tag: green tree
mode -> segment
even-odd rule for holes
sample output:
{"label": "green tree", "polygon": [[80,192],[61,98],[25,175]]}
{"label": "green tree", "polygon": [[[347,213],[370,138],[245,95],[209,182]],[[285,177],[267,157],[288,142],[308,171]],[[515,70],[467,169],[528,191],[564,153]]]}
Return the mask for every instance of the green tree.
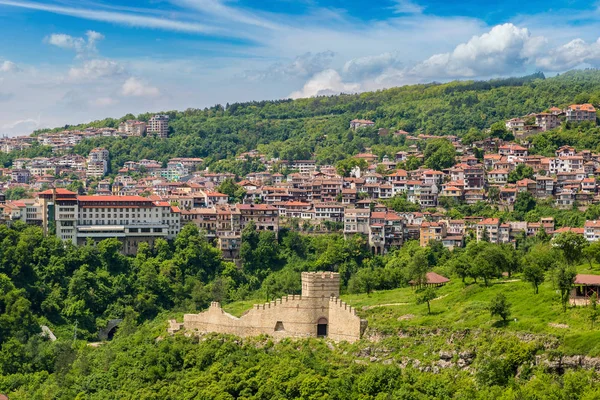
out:
{"label": "green tree", "polygon": [[545,278],[545,271],[540,265],[536,263],[526,264],[523,269],[523,279],[528,282],[531,283],[534,289],[534,293],[538,295],[539,286],[544,282]]}
{"label": "green tree", "polygon": [[421,287],[427,283],[427,274],[429,267],[428,255],[426,250],[420,249],[413,254],[411,259],[408,265],[408,277],[413,283],[416,287]]}
{"label": "green tree", "polygon": [[431,314],[430,303],[430,302],[436,298],[437,298],[437,295],[435,289],[431,287],[428,287],[418,292],[417,293],[416,303],[419,304],[417,305],[426,303],[427,305],[428,310],[428,314]]}
{"label": "green tree", "polygon": [[584,236],[570,231],[566,232],[563,232],[552,239],[553,246],[561,251],[567,263],[571,265],[580,260],[583,254],[583,250],[588,244],[588,243]]}
{"label": "green tree", "polygon": [[591,270],[593,267],[593,261],[599,262],[600,258],[600,242],[596,241],[596,242],[589,243],[589,245],[585,246],[582,251],[582,255],[588,262]]}
{"label": "green tree", "polygon": [[563,308],[563,312],[566,312],[568,301],[569,303],[570,293],[574,283],[576,275],[576,272],[574,268],[567,266],[562,266],[557,269],[556,274],[556,285],[559,290],[561,303]]}
{"label": "green tree", "polygon": [[349,157],[336,163],[336,170],[338,174],[344,177],[348,177],[353,169],[356,167],[359,167],[361,171],[366,171],[368,168],[368,164],[365,160],[361,158]]}
{"label": "green tree", "polygon": [[497,316],[501,317],[505,324],[510,315],[511,311],[510,312],[511,304],[507,300],[505,295],[502,293],[498,293],[491,301],[488,308],[492,317]]}
{"label": "green tree", "polygon": [[507,140],[512,138],[512,134],[508,131],[504,122],[500,121],[497,122],[491,125],[490,130],[490,136],[496,138]]}
{"label": "green tree", "polygon": [[509,172],[508,179],[508,183],[515,183],[520,180],[527,178],[529,179],[533,178],[534,172],[533,168],[524,164],[518,164],[515,169]]}
{"label": "green tree", "polygon": [[598,307],[598,296],[596,292],[595,292],[590,296],[589,303],[589,319],[591,324],[591,328],[593,329],[598,318],[600,314]]}
{"label": "green tree", "polygon": [[532,210],[536,207],[536,202],[534,196],[529,192],[525,191],[518,193],[514,205],[514,211],[523,215]]}
{"label": "green tree", "polygon": [[445,168],[449,168],[455,164],[456,151],[453,145],[448,141],[444,139],[436,139],[428,142],[424,152],[425,165],[429,168],[437,170],[441,170]]}
{"label": "green tree", "polygon": [[230,202],[234,203],[238,202],[242,202],[245,195],[246,191],[243,187],[237,184],[233,178],[227,178],[216,188],[219,193],[226,194],[228,197]]}

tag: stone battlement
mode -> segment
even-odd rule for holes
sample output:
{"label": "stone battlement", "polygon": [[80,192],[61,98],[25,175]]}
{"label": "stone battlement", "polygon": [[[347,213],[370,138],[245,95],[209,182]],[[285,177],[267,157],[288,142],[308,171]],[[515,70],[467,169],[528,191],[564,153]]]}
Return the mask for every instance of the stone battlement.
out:
{"label": "stone battlement", "polygon": [[347,311],[351,314],[355,316],[356,316],[356,309],[344,302],[340,299],[336,297],[332,297],[331,299],[330,297],[330,306],[338,307]]}
{"label": "stone battlement", "polygon": [[301,274],[302,282],[302,295],[306,297],[339,297],[339,289],[341,281],[339,273],[329,272],[304,272]]}
{"label": "stone battlement", "polygon": [[179,327],[189,331],[204,332],[214,332],[234,334],[244,337],[266,334],[276,337],[319,337],[326,336],[337,341],[347,341],[352,342],[360,339],[366,327],[366,321],[357,317],[355,309],[339,299],[339,274],[330,272],[302,273],[303,295],[287,295],[267,303],[256,304],[239,318],[224,311],[218,302],[212,302],[207,310],[198,314],[185,314],[183,324],[179,324],[175,321],[170,321],[170,327],[169,332],[175,332]]}

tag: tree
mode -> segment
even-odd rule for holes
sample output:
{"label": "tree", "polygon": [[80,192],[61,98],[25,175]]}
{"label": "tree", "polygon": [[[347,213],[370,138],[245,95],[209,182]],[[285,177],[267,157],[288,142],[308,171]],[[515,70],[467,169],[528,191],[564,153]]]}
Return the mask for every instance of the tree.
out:
{"label": "tree", "polygon": [[489,187],[487,195],[488,199],[489,200],[493,203],[497,203],[499,201],[500,197],[500,191],[498,187],[496,186],[493,186]]}
{"label": "tree", "polygon": [[449,168],[455,164],[456,152],[455,148],[448,140],[442,139],[436,139],[428,142],[424,152],[425,165],[429,168],[437,170],[441,170],[445,168]]}
{"label": "tree", "polygon": [[562,232],[552,240],[552,244],[563,253],[565,259],[570,266],[579,260],[580,260],[583,254],[583,250],[588,244],[588,243],[584,236],[570,231],[566,232]]}
{"label": "tree", "polygon": [[534,176],[534,172],[533,168],[524,164],[518,164],[516,168],[509,172],[508,179],[508,183],[515,183],[520,180],[527,178],[530,179]]}
{"label": "tree", "polygon": [[488,308],[492,317],[496,316],[500,316],[505,324],[510,314],[511,304],[507,301],[506,296],[502,293],[498,293],[491,301]]}
{"label": "tree", "polygon": [[413,155],[410,155],[407,160],[405,166],[408,171],[416,170],[417,169],[422,165],[421,160]]}
{"label": "tree", "polygon": [[523,269],[523,279],[528,282],[531,283],[534,289],[534,293],[538,295],[539,285],[543,283],[545,279],[545,271],[540,265],[536,264],[527,264]]}
{"label": "tree", "polygon": [[556,284],[559,290],[561,303],[563,308],[563,312],[566,312],[567,305],[569,301],[570,293],[576,276],[576,272],[574,268],[567,266],[561,266],[556,273]]}
{"label": "tree", "polygon": [[385,205],[390,208],[397,212],[413,212],[420,211],[420,206],[414,203],[407,200],[406,194],[402,193],[401,194],[397,194],[393,197],[389,199],[384,201]]}
{"label": "tree", "polygon": [[418,287],[421,287],[426,284],[427,280],[426,274],[429,268],[429,263],[426,250],[422,249],[418,249],[413,255],[408,265],[408,272],[410,280],[412,280],[414,285]]}
{"label": "tree", "polygon": [[536,207],[536,201],[531,193],[527,191],[518,193],[514,204],[514,211],[523,215],[532,210]]}
{"label": "tree", "polygon": [[491,279],[500,277],[502,273],[502,270],[508,262],[504,251],[500,246],[483,242],[484,245],[482,250],[477,255],[473,262],[473,269],[472,273],[484,279],[485,286],[488,286]]}
{"label": "tree", "polygon": [[336,162],[336,170],[338,174],[344,177],[348,177],[353,169],[356,167],[360,168],[361,171],[365,171],[368,169],[368,165],[367,161],[361,158],[352,157]]}
{"label": "tree", "polygon": [[584,248],[582,252],[583,257],[588,261],[590,269],[594,268],[593,267],[593,261],[599,262],[600,258],[600,242],[596,241],[596,242],[589,243],[589,245]]}
{"label": "tree", "polygon": [[491,125],[490,130],[490,136],[495,138],[499,138],[505,140],[510,139],[513,135],[508,131],[504,122],[500,121],[497,122]]}
{"label": "tree", "polygon": [[598,296],[596,292],[594,292],[591,297],[590,295],[589,304],[589,317],[591,325],[592,330],[598,318],[600,313],[598,307]]}
{"label": "tree", "polygon": [[423,290],[419,292],[417,292],[417,296],[416,303],[419,305],[425,303],[427,304],[428,312],[428,314],[431,314],[430,303],[433,299],[437,298],[436,290],[432,287],[428,287]]}
{"label": "tree", "polygon": [[246,190],[241,186],[236,183],[233,178],[227,178],[216,188],[219,193],[226,194],[229,198],[229,202],[241,202],[246,194]]}
{"label": "tree", "polygon": [[375,271],[369,268],[362,268],[355,274],[351,277],[348,283],[348,289],[350,293],[366,293],[369,297],[376,284],[376,280]]}

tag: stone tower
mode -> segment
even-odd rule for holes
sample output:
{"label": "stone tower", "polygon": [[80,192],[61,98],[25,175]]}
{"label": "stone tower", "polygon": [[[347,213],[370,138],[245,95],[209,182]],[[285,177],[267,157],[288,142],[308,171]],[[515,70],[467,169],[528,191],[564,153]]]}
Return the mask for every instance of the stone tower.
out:
{"label": "stone tower", "polygon": [[324,298],[328,299],[331,297],[339,297],[340,291],[340,277],[339,273],[329,272],[302,272],[302,297],[313,298]]}

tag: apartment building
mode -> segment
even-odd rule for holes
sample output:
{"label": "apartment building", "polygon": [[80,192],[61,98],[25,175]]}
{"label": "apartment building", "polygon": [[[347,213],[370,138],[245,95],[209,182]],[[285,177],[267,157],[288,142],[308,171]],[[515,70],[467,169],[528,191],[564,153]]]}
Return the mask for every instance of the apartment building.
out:
{"label": "apartment building", "polygon": [[588,121],[596,123],[596,110],[593,105],[589,104],[574,104],[567,107],[566,112],[566,120],[569,122],[579,123],[580,122]]}
{"label": "apartment building", "polygon": [[87,163],[87,167],[86,176],[93,178],[100,178],[104,176],[108,171],[109,151],[103,148],[96,148],[91,150],[88,156]]}
{"label": "apartment building", "polygon": [[256,226],[256,230],[269,230],[278,232],[279,228],[279,215],[277,207],[265,204],[239,204],[236,206],[240,213],[240,222],[242,231],[252,220]]}
{"label": "apartment building", "polygon": [[586,239],[590,242],[594,242],[600,240],[600,221],[596,220],[589,220],[585,222],[584,229],[584,235]]}
{"label": "apartment building", "polygon": [[539,113],[535,115],[536,121],[536,125],[538,125],[542,131],[546,131],[554,129],[560,125],[560,120],[557,114],[549,113]]}
{"label": "apartment building", "polygon": [[161,138],[167,138],[169,130],[169,117],[166,115],[155,115],[148,121],[147,130],[148,134],[152,134]]}
{"label": "apartment building", "polygon": [[147,126],[145,122],[134,120],[128,120],[119,124],[118,131],[126,134],[129,136],[141,136],[146,133]]}

